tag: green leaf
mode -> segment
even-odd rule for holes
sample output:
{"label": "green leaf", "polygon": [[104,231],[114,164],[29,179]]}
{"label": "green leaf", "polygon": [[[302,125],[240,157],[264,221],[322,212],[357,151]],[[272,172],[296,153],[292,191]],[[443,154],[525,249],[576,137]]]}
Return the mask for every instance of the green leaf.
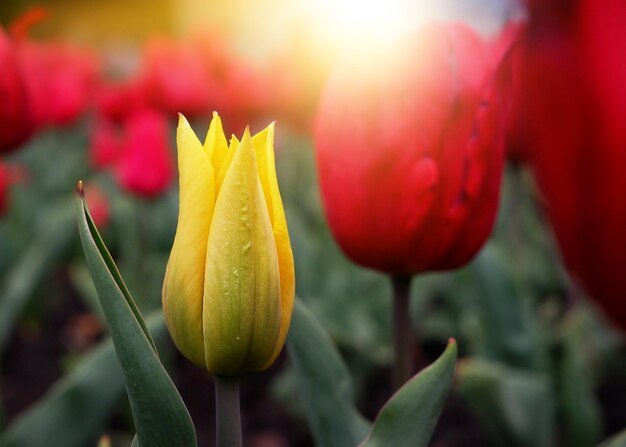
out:
{"label": "green leaf", "polygon": [[387,446],[402,447],[426,447],[431,437],[451,387],[457,356],[456,342],[451,339],[446,349],[437,361],[416,375],[396,392],[385,405],[376,418],[371,432],[360,447],[383,447]]}
{"label": "green leaf", "polygon": [[[97,231],[81,194],[77,200],[78,210],[78,224],[80,236],[88,266],[95,284],[119,360],[123,370],[130,403],[140,445],[146,447],[187,447],[196,445],[195,431],[189,414],[179,394],[160,361],[153,341],[133,300],[125,286],[120,274]],[[79,183],[79,192],[83,185]]]}
{"label": "green leaf", "polygon": [[369,430],[369,424],[359,413],[355,406],[351,378],[346,366],[332,341],[315,317],[300,300],[296,299],[292,319],[291,327],[287,342],[288,353],[295,370],[301,398],[303,400],[307,418],[317,444],[326,447],[338,447],[355,446],[362,440]]}
{"label": "green leaf", "polygon": [[535,366],[535,358],[533,334],[533,329],[531,325],[530,311],[527,304],[519,292],[506,265],[507,256],[493,244],[486,247],[476,259],[470,268],[478,286],[477,292],[479,315],[482,323],[483,337],[481,341],[481,347],[490,358],[497,359],[515,367],[531,368]]}
{"label": "green leaf", "polygon": [[626,430],[625,430],[618,433],[602,443],[597,447],[626,447]]}
{"label": "green leaf", "polygon": [[459,363],[456,384],[456,389],[467,401],[481,419],[487,429],[491,432],[495,445],[505,447],[552,447],[555,443],[554,424],[555,414],[555,404],[549,377],[545,374],[512,368],[496,362],[466,359]]}
{"label": "green leaf", "polygon": [[[123,396],[124,390],[124,379],[113,345],[109,339],[101,343],[82,358],[70,373],[59,381],[35,404],[15,419],[0,438],[0,444],[4,447],[82,447],[86,445],[94,445],[103,428]],[[162,314],[158,313],[148,317],[148,326],[158,340],[164,340],[167,334]]]}
{"label": "green leaf", "polygon": [[556,370],[555,387],[558,394],[559,409],[563,424],[562,433],[564,444],[570,447],[586,447],[595,445],[601,440],[602,424],[602,412],[595,394],[595,384],[592,369],[593,361],[587,358],[590,336],[589,331],[579,309],[573,308],[561,328],[562,334],[562,341],[559,352],[555,362]]}

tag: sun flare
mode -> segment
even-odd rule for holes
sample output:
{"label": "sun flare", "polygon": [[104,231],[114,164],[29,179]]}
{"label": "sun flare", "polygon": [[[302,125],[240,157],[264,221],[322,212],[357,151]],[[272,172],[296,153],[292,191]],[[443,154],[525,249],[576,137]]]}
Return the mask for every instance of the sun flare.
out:
{"label": "sun flare", "polygon": [[317,3],[317,14],[320,19],[325,31],[334,34],[341,40],[355,41],[355,40],[375,38],[390,40],[418,26],[423,22],[434,15],[433,7],[415,2],[404,0],[393,0],[385,2],[378,0],[323,0]]}

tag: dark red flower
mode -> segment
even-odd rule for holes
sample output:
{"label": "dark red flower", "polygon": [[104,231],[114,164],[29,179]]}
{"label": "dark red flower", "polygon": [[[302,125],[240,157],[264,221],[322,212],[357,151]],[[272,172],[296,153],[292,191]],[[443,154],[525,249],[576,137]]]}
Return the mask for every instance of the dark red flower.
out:
{"label": "dark red flower", "polygon": [[0,153],[11,151],[17,148],[31,136],[35,128],[31,109],[30,94],[28,90],[23,70],[19,62],[16,45],[0,27]]}
{"label": "dark red flower", "polygon": [[567,267],[614,321],[626,330],[626,82],[626,7],[622,0],[582,0],[569,3],[555,1],[533,2],[524,62],[523,86],[529,109],[529,136],[533,149],[533,162],[539,185],[546,201],[548,213]]}
{"label": "dark red flower", "polygon": [[135,112],[124,122],[122,149],[116,168],[117,176],[120,185],[127,191],[142,197],[151,198],[162,194],[171,184],[173,173],[173,163],[168,132],[168,122],[163,114],[149,109],[144,109]]}
{"label": "dark red flower", "polygon": [[411,274],[430,270],[451,269],[466,263],[480,248],[491,231],[498,203],[503,161],[502,137],[493,95],[490,88],[493,70],[483,42],[468,28],[459,24],[433,24],[391,47],[378,50],[371,46],[362,58],[343,58],[331,77],[323,95],[316,122],[315,135],[320,184],[327,217],[334,236],[346,254],[360,264],[393,274]]}

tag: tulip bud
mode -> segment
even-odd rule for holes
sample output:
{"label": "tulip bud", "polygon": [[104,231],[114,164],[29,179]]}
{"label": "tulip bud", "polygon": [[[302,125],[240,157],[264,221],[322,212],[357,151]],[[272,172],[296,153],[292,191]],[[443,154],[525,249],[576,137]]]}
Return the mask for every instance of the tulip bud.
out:
{"label": "tulip bud", "polygon": [[232,375],[263,370],[272,364],[280,352],[285,341],[292,311],[295,287],[293,259],[285,217],[275,172],[273,146],[273,124],[252,138],[247,130],[239,142],[234,136],[228,146],[218,114],[214,114],[204,145],[197,138],[185,118],[181,114],[177,133],[178,157],[180,180],[180,204],[177,230],[163,285],[163,305],[168,329],[179,350],[191,361],[215,374]]}
{"label": "tulip bud", "polygon": [[[370,47],[362,59],[350,54],[342,59],[332,74],[323,94],[316,122],[315,139],[320,182],[327,218],[334,236],[345,253],[357,263],[394,275],[406,276],[421,272],[456,268],[471,259],[491,232],[498,203],[503,161],[503,148],[496,104],[489,88],[493,73],[482,41],[468,28],[459,24],[434,24],[386,48]],[[375,63],[377,53],[384,64]]]}

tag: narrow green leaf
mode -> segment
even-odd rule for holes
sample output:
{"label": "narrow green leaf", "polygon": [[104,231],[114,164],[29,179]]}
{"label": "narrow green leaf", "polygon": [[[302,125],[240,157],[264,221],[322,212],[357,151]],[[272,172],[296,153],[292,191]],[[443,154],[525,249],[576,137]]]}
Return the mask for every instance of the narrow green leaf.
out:
{"label": "narrow green leaf", "polygon": [[468,359],[460,362],[456,382],[456,389],[467,401],[481,419],[486,428],[491,432],[495,445],[505,447],[551,447],[555,445],[555,437],[554,430],[555,404],[549,377],[544,374],[531,371],[512,368],[496,362]]}
{"label": "narrow green leaf", "polygon": [[[0,437],[0,444],[4,447],[81,447],[95,444],[104,427],[123,396],[124,390],[124,379],[113,345],[109,339],[101,343],[82,358],[70,373],[58,382],[34,405],[18,416]],[[157,339],[162,341],[166,339],[167,334],[161,312],[150,315],[147,320],[148,326]]]}
{"label": "narrow green leaf", "polygon": [[626,430],[625,430],[618,433],[602,443],[597,447],[626,447]]}
{"label": "narrow green leaf", "polygon": [[[94,276],[85,245],[85,240],[94,244],[97,251],[96,260],[105,263],[98,265],[106,270],[105,279],[109,280],[112,279],[128,305],[145,336],[155,352],[158,356],[154,342],[150,334],[147,329],[139,311],[126,286],[121,275],[99,233],[92,219],[84,198],[79,197],[80,205],[83,211],[82,214],[86,222],[86,228],[83,227],[80,219],[81,215],[79,213],[79,228],[81,239],[87,260],[88,267]],[[97,289],[98,287],[97,281],[93,277]],[[107,307],[102,304],[103,310]],[[98,290],[99,298],[101,292]],[[87,230],[84,234],[83,230]],[[83,234],[87,235],[84,238]]]}
{"label": "narrow green leaf", "polygon": [[90,216],[81,193],[77,202],[78,208],[78,223],[80,236],[88,266],[94,281],[124,375],[128,394],[140,445],[146,447],[187,447],[196,445],[195,431],[189,414],[179,394],[160,361],[152,340],[140,314],[129,293]]}
{"label": "narrow green leaf", "polygon": [[357,445],[369,431],[369,424],[359,413],[355,406],[351,378],[346,366],[332,341],[315,317],[301,301],[297,299],[294,308],[291,327],[287,342],[289,356],[295,370],[301,398],[304,402],[307,417],[317,445],[328,447],[344,447]]}
{"label": "narrow green leaf", "polygon": [[451,339],[446,349],[437,361],[416,375],[396,392],[385,405],[376,418],[371,432],[360,447],[384,447],[388,446],[401,447],[426,447],[431,437],[451,387],[457,356],[456,342]]}

